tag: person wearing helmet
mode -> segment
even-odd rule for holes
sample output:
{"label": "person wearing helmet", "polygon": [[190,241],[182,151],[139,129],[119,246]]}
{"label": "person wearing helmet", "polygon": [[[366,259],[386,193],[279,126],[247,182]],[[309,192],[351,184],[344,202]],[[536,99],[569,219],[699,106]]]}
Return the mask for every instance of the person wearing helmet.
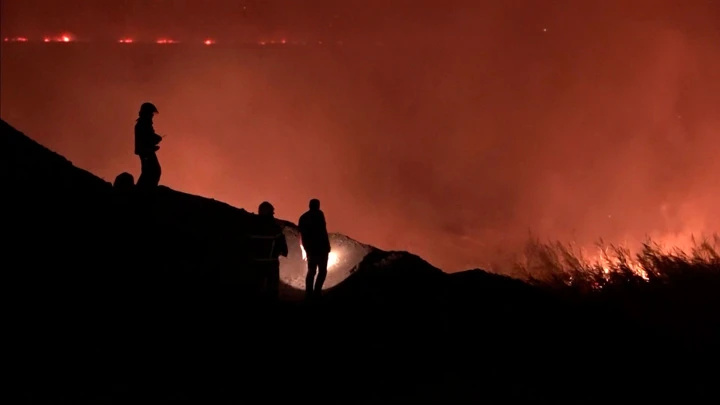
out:
{"label": "person wearing helmet", "polygon": [[287,257],[288,253],[288,249],[287,242],[282,229],[274,217],[274,207],[268,201],[261,203],[258,209],[258,214],[252,230],[251,241],[251,253],[255,270],[265,288],[266,296],[272,301],[277,301],[279,292],[280,272],[279,256]]}
{"label": "person wearing helmet", "polygon": [[[322,287],[327,275],[328,259],[331,248],[324,214],[320,207],[320,201],[317,199],[311,199],[309,203],[309,210],[300,217],[298,223],[303,249],[305,250],[307,259],[306,292],[306,299],[310,299],[319,297],[322,291]],[[314,278],[317,272],[317,279]]]}
{"label": "person wearing helmet", "polygon": [[141,161],[141,174],[138,179],[137,184],[138,188],[152,188],[158,186],[161,175],[161,168],[156,153],[159,149],[159,144],[162,139],[160,135],[156,134],[153,127],[153,116],[159,112],[153,103],[146,102],[141,105],[138,118],[135,127],[135,154],[139,156]]}

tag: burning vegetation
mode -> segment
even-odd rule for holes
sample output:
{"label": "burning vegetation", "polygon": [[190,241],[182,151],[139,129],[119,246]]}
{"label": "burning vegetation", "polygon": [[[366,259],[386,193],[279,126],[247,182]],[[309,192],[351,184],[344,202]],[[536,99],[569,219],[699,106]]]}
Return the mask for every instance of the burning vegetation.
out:
{"label": "burning vegetation", "polygon": [[522,254],[516,257],[511,271],[515,275],[537,284],[550,286],[556,288],[570,288],[585,292],[600,291],[607,289],[626,286],[683,285],[689,279],[701,280],[720,276],[720,235],[716,234],[710,237],[691,238],[688,247],[681,248],[650,240],[646,241],[637,252],[633,252],[628,246],[619,244],[610,244],[600,241],[592,253],[575,245],[558,242],[543,242],[536,238],[531,239]]}

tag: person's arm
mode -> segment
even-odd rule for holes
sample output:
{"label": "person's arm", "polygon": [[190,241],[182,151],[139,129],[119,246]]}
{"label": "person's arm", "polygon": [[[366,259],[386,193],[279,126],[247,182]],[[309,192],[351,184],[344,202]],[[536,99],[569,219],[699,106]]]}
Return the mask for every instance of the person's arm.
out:
{"label": "person's arm", "polygon": [[304,246],[303,240],[303,236],[306,232],[306,219],[305,215],[303,215],[299,218],[298,223],[298,228],[300,241],[303,246]]}
{"label": "person's arm", "polygon": [[158,134],[157,134],[152,126],[150,128],[150,132],[149,136],[152,140],[152,144],[154,151],[158,151],[160,147],[159,148],[159,143],[161,142],[163,138]]}
{"label": "person's arm", "polygon": [[320,213],[322,228],[327,234],[327,226],[326,219],[324,215],[324,212],[320,212]]}
{"label": "person's arm", "polygon": [[153,126],[151,124],[150,129],[151,135],[150,135],[153,140],[154,144],[156,145],[160,142],[162,141],[163,137],[156,133]]}
{"label": "person's arm", "polygon": [[279,256],[288,257],[288,248],[287,241],[285,235],[281,233],[278,238],[277,244]]}
{"label": "person's arm", "polygon": [[322,231],[323,233],[325,245],[327,252],[331,252],[332,249],[331,246],[329,238],[329,234],[327,230],[327,227],[325,217],[323,212],[321,212]]}

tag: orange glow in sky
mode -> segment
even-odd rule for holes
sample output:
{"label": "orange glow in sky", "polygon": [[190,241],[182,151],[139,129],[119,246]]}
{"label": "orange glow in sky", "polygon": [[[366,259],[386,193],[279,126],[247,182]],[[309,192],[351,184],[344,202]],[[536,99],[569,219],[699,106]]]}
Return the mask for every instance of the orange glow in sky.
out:
{"label": "orange glow in sky", "polygon": [[[312,197],[321,199],[330,230],[386,250],[409,250],[448,272],[484,266],[499,255],[523,249],[530,233],[546,240],[568,241],[592,249],[599,237],[610,243],[630,242],[635,248],[647,237],[680,245],[685,235],[720,231],[719,151],[720,57],[717,2],[693,2],[693,6],[670,6],[670,2],[645,0],[628,5],[623,1],[577,2],[577,7],[531,7],[489,0],[464,2],[462,8],[419,2],[411,8],[389,1],[382,11],[335,1],[338,14],[353,16],[344,26],[297,25],[305,14],[295,13],[273,25],[245,26],[220,13],[192,29],[176,22],[177,17],[139,14],[131,29],[123,20],[104,31],[76,28],[76,23],[62,22],[85,42],[110,38],[110,46],[70,52],[50,52],[48,47],[10,46],[20,32],[34,42],[49,32],[70,33],[45,24],[16,21],[11,32],[3,19],[3,42],[1,103],[3,119],[76,164],[111,181],[124,170],[138,177],[140,166],[133,149],[132,128],[140,103],[151,100],[163,113],[155,118],[155,130],[166,137],[159,151],[163,185],[251,210],[264,200],[272,202],[280,219],[297,220]],[[139,42],[172,44],[171,35],[198,47],[111,46],[126,34]],[[338,50],[323,46],[289,48],[281,42],[289,43],[345,44]],[[204,46],[207,40],[224,44],[232,42],[267,44],[255,47]],[[43,75],[51,65],[54,75]]]}

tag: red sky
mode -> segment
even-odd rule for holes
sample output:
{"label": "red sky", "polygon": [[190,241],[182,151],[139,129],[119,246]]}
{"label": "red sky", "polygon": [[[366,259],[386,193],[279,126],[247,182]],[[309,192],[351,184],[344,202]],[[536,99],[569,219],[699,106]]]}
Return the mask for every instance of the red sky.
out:
{"label": "red sky", "polygon": [[[516,249],[531,231],[548,238],[589,241],[718,229],[718,172],[720,83],[719,6],[717,1],[658,1],[378,2],[247,2],[246,11],[236,2],[163,1],[149,2],[2,1],[2,36],[40,37],[67,31],[96,43],[82,47],[29,48],[24,44],[3,44],[1,58],[0,116],[83,167],[110,180],[124,169],[138,175],[139,165],[132,153],[132,126],[141,102],[148,100],[158,104],[157,132],[169,135],[161,149],[164,185],[217,198],[252,210],[265,198],[275,203],[278,216],[296,221],[311,197],[321,198],[331,229],[386,249],[409,249],[448,271],[486,265],[498,248]],[[281,37],[344,40],[345,46],[247,51],[223,48],[120,48],[110,43],[124,35],[155,36],[174,35],[191,42],[211,35],[221,38]]]}

